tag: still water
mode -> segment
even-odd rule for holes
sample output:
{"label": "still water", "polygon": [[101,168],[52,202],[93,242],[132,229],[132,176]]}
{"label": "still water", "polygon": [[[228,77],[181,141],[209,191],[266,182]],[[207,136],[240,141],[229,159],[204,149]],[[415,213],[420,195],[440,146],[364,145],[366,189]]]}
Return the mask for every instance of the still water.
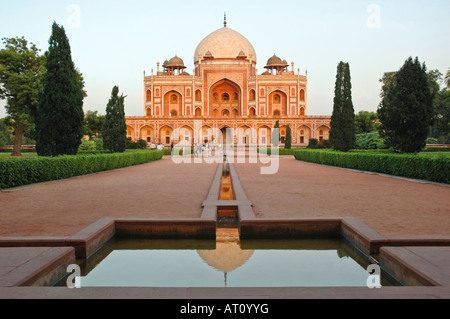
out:
{"label": "still water", "polygon": [[[366,270],[369,264],[373,263],[350,247],[347,243],[340,239],[296,240],[247,240],[243,241],[225,240],[220,242],[205,240],[136,240],[114,239],[81,265],[82,272],[81,287],[330,287],[334,286],[345,287],[366,287],[369,274]],[[381,275],[382,286],[396,285],[391,280]]]}

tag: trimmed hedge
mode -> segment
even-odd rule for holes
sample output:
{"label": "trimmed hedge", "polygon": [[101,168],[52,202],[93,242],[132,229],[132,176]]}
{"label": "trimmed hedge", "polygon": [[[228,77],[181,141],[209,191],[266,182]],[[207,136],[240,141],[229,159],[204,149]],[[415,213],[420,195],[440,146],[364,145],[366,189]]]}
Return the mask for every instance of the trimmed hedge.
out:
{"label": "trimmed hedge", "polygon": [[450,152],[450,147],[428,147],[424,149],[423,152]]}
{"label": "trimmed hedge", "polygon": [[396,154],[361,152],[350,152],[346,153],[328,150],[296,150],[293,155],[298,160],[326,165],[380,173],[409,178],[425,180],[443,183],[450,183],[450,159],[446,158],[420,157],[421,156]]}
{"label": "trimmed hedge", "polygon": [[80,176],[110,170],[147,163],[153,161],[160,160],[163,156],[163,152],[155,151],[147,151],[137,151],[121,153],[116,153],[89,155],[90,154],[71,156],[47,157],[19,158],[10,158],[0,159],[0,189],[2,189],[43,182],[68,178],[76,176]]}
{"label": "trimmed hedge", "polygon": [[[299,149],[295,148],[289,149],[279,148],[279,155],[294,155],[294,151]],[[258,147],[258,153],[263,153],[269,155],[273,154],[272,153],[272,149],[270,148],[263,148],[259,149]]]}
{"label": "trimmed hedge", "polygon": [[[32,148],[22,148],[21,151],[23,153],[36,153],[36,149]],[[0,148],[0,153],[12,153],[12,148]]]}

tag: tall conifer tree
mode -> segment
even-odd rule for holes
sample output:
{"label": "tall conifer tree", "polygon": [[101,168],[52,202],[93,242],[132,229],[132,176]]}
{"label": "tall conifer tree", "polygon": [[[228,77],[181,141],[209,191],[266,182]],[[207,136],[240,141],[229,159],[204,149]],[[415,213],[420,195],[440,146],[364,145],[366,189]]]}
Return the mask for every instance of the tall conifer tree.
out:
{"label": "tall conifer tree", "polygon": [[126,124],[124,108],[124,104],[125,96],[119,96],[119,88],[115,85],[112,91],[111,97],[107,105],[106,110],[105,122],[103,128],[102,133],[104,145],[104,148],[113,152],[124,152],[126,148],[127,137],[126,128]]}
{"label": "tall conifer tree", "polygon": [[47,58],[46,67],[47,71],[44,77],[44,87],[43,92],[40,97],[38,108],[35,115],[36,129],[36,148],[39,155],[44,156],[72,155],[76,154],[81,143],[83,122],[84,117],[83,106],[84,91],[80,83],[79,76],[72,61],[70,45],[63,27],[53,23],[52,28],[52,33],[49,42],[49,49],[47,53]]}
{"label": "tall conifer tree", "polygon": [[289,125],[287,125],[286,130],[285,148],[286,149],[291,149],[292,145],[291,144],[292,136],[291,129]]}
{"label": "tall conifer tree", "polygon": [[378,109],[378,113],[381,123],[380,132],[382,136],[386,138],[386,144],[398,152],[411,153],[419,152],[426,146],[426,142],[433,117],[433,106],[431,93],[425,64],[421,65],[417,57],[414,61],[411,56],[405,62],[401,69],[397,72],[395,77],[396,81],[387,93],[382,94],[382,100]]}
{"label": "tall conifer tree", "polygon": [[340,62],[337,69],[335,88],[335,92],[333,112],[330,124],[331,125],[330,136],[330,142],[334,150],[346,152],[353,148],[356,140],[355,129],[355,123],[354,121],[355,117],[353,103],[352,101],[350,68],[348,63]]}

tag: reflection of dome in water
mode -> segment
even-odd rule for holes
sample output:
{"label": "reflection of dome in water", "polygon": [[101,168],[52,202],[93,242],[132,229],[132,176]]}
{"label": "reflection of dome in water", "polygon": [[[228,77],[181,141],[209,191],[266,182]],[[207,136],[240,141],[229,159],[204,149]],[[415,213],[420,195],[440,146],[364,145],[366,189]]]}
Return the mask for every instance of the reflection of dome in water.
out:
{"label": "reflection of dome in water", "polygon": [[243,265],[250,259],[254,252],[253,250],[241,250],[238,242],[217,242],[216,246],[216,250],[198,250],[197,252],[200,257],[210,266],[222,272],[227,273],[231,272],[235,270]]}

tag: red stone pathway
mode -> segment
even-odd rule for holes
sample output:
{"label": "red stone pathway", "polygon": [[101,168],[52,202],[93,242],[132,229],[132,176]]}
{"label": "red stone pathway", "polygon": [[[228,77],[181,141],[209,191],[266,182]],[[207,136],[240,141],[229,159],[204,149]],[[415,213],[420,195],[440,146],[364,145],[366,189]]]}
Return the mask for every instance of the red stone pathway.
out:
{"label": "red stone pathway", "polygon": [[424,236],[428,235],[445,236],[450,236],[450,186],[445,186],[419,183],[395,178],[346,170],[338,168],[297,161],[291,156],[281,156],[279,170],[276,175],[260,175],[260,164],[233,164],[236,170],[247,196],[253,203],[256,216],[262,218],[300,218],[323,217],[356,217],[381,234],[387,236]]}
{"label": "red stone pathway", "polygon": [[103,217],[120,218],[200,218],[202,211],[202,203],[209,191],[212,181],[219,164],[174,164],[169,157],[164,157],[163,160],[133,167],[74,178],[22,187],[11,191],[5,190],[0,193],[0,236],[71,236]]}
{"label": "red stone pathway", "polygon": [[[217,169],[217,164],[174,164],[168,156],[161,161],[124,169],[64,180],[33,185],[0,193],[0,236],[71,236],[103,217],[120,218],[200,218],[202,210],[201,204],[205,200]],[[390,236],[416,235],[420,236],[429,235],[450,236],[450,187],[419,183],[398,179],[361,173],[297,161],[292,157],[281,156],[279,173],[272,175],[260,175],[260,164],[234,164],[246,194],[253,203],[256,217],[278,218],[355,217],[383,235]]]}

